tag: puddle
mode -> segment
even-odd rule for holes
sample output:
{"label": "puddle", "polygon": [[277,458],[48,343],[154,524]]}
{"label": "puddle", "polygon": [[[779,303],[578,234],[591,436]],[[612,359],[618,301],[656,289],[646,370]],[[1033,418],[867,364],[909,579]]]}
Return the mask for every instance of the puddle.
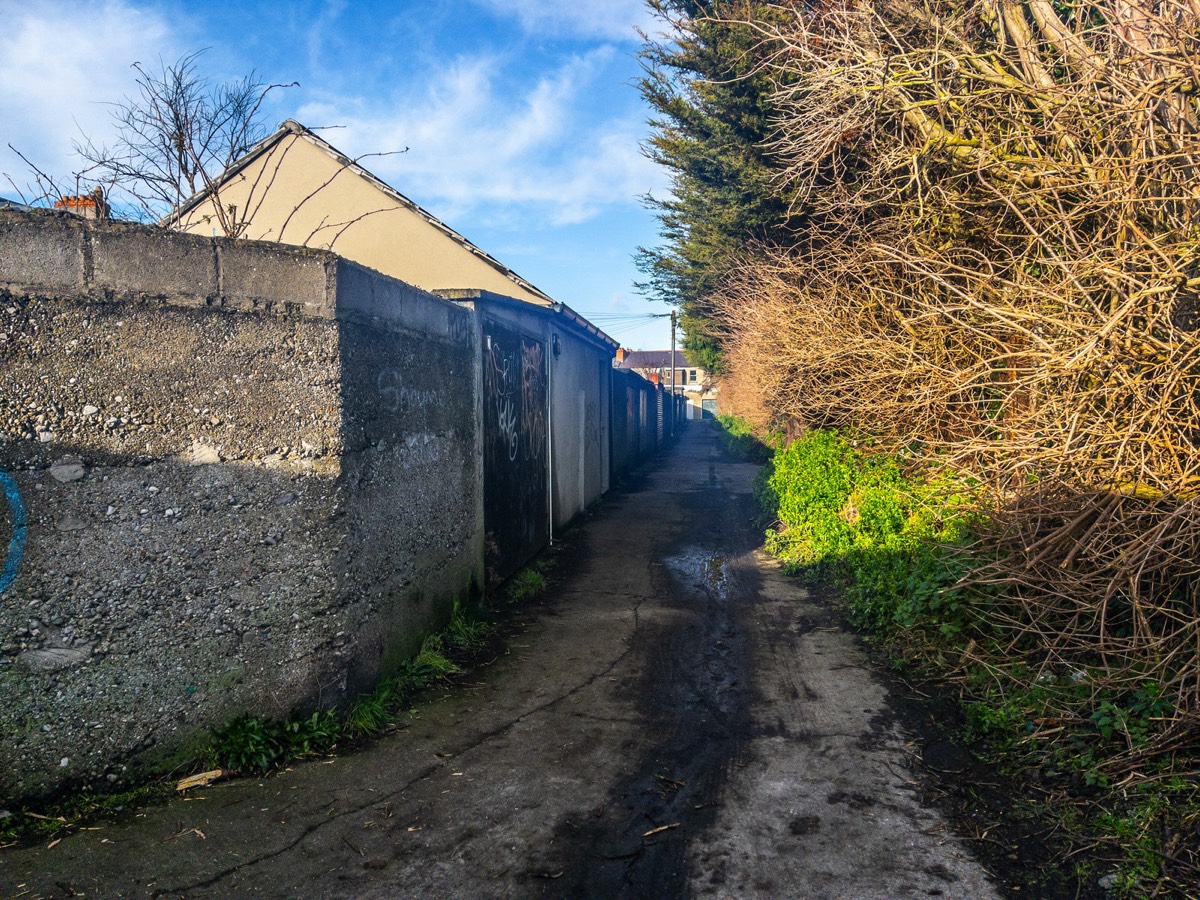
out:
{"label": "puddle", "polygon": [[680,553],[663,558],[663,563],[670,573],[680,582],[706,591],[716,599],[726,599],[728,592],[727,560],[725,555],[692,547],[683,549]]}

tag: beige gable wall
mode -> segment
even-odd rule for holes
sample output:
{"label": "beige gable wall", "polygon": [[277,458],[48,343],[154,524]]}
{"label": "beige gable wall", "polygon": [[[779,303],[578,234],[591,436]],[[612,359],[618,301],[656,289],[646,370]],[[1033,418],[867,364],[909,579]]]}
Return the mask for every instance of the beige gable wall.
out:
{"label": "beige gable wall", "polygon": [[[546,306],[548,299],[525,288],[441,229],[302,136],[289,133],[220,188],[222,206],[237,205],[237,219],[249,221],[241,237],[330,249],[344,257],[426,290],[477,288]],[[213,217],[212,199],[206,199],[182,218],[180,229],[205,236],[222,232]]]}

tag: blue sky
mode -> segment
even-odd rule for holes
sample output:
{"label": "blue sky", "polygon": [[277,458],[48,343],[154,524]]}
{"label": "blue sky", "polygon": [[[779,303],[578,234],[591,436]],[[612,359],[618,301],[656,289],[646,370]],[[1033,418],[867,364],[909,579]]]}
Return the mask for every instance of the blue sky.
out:
{"label": "blue sky", "polygon": [[543,290],[582,312],[631,349],[667,348],[668,320],[623,318],[669,311],[636,293],[635,248],[657,243],[657,221],[639,200],[645,193],[666,194],[668,177],[640,153],[648,112],[637,91],[639,27],[653,33],[658,27],[640,0],[399,0],[395,3],[303,0],[189,2],[161,0],[96,2],[0,0],[0,196],[16,193],[3,174],[24,186],[29,180],[24,165],[6,148],[9,142],[45,170],[61,178],[80,168],[71,145],[83,133],[103,140],[110,132],[106,103],[134,91],[132,62],[154,63],[207,47],[199,66],[215,81],[256,71],[267,82],[300,82],[269,96],[264,119],[269,128],[288,116],[310,126],[338,126],[319,133],[350,156],[408,148],[407,152],[363,161],[368,168]]}

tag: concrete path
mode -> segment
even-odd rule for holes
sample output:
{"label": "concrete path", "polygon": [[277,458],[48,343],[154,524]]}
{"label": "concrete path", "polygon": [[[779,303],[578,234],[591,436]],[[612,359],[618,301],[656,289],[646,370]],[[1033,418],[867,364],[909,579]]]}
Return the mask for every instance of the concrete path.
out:
{"label": "concrete path", "polygon": [[695,422],[675,450],[640,475],[632,490],[613,492],[593,519],[573,534],[555,575],[550,598],[497,662],[478,671],[467,688],[418,707],[405,730],[342,758],[302,764],[276,777],[215,785],[181,802],[142,811],[132,822],[77,833],[55,845],[0,853],[0,896],[65,897],[606,897],[985,898],[997,896],[988,878],[958,844],[937,812],[921,806],[902,735],[887,707],[886,690],[829,611],[760,554],[750,485],[756,468],[727,458],[710,426]]}

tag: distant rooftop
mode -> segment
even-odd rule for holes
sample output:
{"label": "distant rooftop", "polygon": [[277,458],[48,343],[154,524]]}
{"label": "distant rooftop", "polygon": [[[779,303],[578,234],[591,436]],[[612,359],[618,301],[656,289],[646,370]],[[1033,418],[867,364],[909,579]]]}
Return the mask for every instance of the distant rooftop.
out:
{"label": "distant rooftop", "polygon": [[676,349],[674,366],[671,365],[672,352],[668,350],[655,350],[651,351],[627,351],[617,367],[623,369],[655,369],[686,368],[693,367],[687,360],[684,352]]}

